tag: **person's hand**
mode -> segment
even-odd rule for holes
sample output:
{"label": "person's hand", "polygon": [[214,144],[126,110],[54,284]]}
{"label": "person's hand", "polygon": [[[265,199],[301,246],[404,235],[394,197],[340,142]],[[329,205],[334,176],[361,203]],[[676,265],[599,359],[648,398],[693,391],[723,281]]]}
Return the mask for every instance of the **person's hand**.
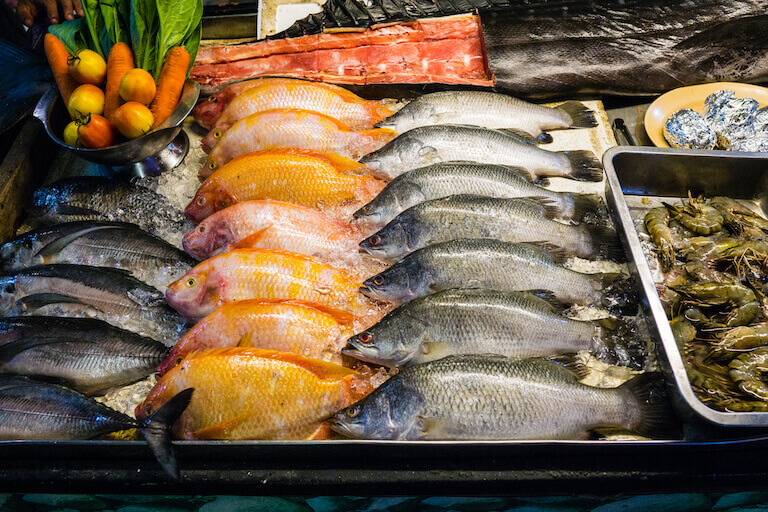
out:
{"label": "person's hand", "polygon": [[80,0],[20,0],[16,8],[16,12],[26,26],[31,27],[36,19],[46,14],[51,24],[57,24],[61,21],[74,19],[75,13],[81,17],[85,15]]}

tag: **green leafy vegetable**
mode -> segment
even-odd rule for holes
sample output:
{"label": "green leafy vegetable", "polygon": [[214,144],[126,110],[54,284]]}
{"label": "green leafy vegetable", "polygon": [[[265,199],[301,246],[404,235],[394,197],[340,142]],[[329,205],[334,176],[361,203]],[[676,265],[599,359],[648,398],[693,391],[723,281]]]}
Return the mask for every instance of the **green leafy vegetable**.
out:
{"label": "green leafy vegetable", "polygon": [[[198,0],[156,0],[157,16],[159,20],[160,30],[155,40],[155,54],[157,58],[153,69],[147,69],[158,80],[166,54],[174,47],[182,45],[187,37],[196,33],[202,16],[202,2]],[[199,45],[199,38],[195,44]],[[189,48],[184,47],[189,53]]]}
{"label": "green leafy vegetable", "polygon": [[111,46],[118,42],[122,42],[130,44],[130,34],[129,30],[130,24],[130,20],[131,4],[130,0],[100,0],[99,5]]}
{"label": "green leafy vegetable", "polygon": [[65,46],[69,53],[73,55],[79,51],[90,47],[88,28],[83,18],[77,18],[79,19],[69,20],[57,25],[51,25],[48,31],[58,38]]}
{"label": "green leafy vegetable", "polygon": [[102,57],[106,59],[112,44],[108,36],[103,16],[99,4],[99,0],[82,0],[81,4],[85,13],[85,17],[88,28],[88,32],[90,35],[90,43],[89,48],[99,53]]}

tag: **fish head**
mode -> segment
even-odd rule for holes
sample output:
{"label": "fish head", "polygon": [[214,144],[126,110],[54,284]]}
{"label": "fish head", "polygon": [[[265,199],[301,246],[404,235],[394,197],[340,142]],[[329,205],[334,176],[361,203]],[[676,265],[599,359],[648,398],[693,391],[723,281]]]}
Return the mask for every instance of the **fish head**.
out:
{"label": "fish head", "polygon": [[22,236],[7,242],[0,247],[0,271],[4,271],[23,268],[35,263],[34,260],[35,255],[40,248],[41,244],[35,242],[28,236]]}
{"label": "fish head", "polygon": [[410,170],[439,161],[436,150],[428,146],[411,133],[407,132],[378,150],[367,155],[359,162],[373,169],[372,173],[378,177],[392,179]]}
{"label": "fish head", "polygon": [[371,363],[391,367],[400,367],[414,357],[420,346],[423,329],[419,329],[418,322],[400,321],[399,315],[389,315],[373,326],[347,340],[347,346],[341,350],[343,354]]}
{"label": "fish head", "polygon": [[16,276],[12,275],[4,275],[0,274],[0,314],[6,315],[11,313],[15,305],[17,296],[16,289]]}
{"label": "fish head", "polygon": [[202,138],[201,142],[203,150],[208,154],[218,142],[224,134],[224,130],[215,126],[213,126],[206,135]]}
{"label": "fish head", "polygon": [[386,214],[385,208],[381,205],[376,204],[376,202],[372,201],[353,213],[353,218],[359,220],[368,222],[372,225],[381,225]]}
{"label": "fish head", "polygon": [[401,304],[430,293],[430,286],[431,278],[428,272],[423,272],[416,258],[410,255],[382,272],[366,280],[360,290],[365,295],[374,299],[396,304]]}
{"label": "fish head", "polygon": [[203,220],[196,228],[185,235],[182,241],[183,248],[188,254],[201,261],[226,251],[232,243],[236,241],[230,223],[225,215],[220,215],[222,212],[218,212]]}
{"label": "fish head", "polygon": [[218,118],[223,110],[223,105],[219,98],[220,93],[209,96],[205,101],[200,102],[192,111],[192,115],[196,122],[205,128],[210,129]]}
{"label": "fish head", "polygon": [[214,213],[224,209],[236,203],[237,199],[230,194],[222,190],[215,183],[205,182],[198,190],[195,196],[185,209],[185,214],[188,219],[195,222],[200,222]]}
{"label": "fish head", "polygon": [[360,244],[360,248],[370,255],[378,259],[388,262],[398,261],[397,260],[410,252],[409,239],[409,234],[400,219],[396,218],[379,231],[365,239]]}
{"label": "fish head", "polygon": [[35,191],[26,207],[27,211],[35,218],[45,218],[54,213],[57,205],[60,198],[57,193],[57,190],[54,190],[55,184],[48,187],[41,188]]}
{"label": "fish head", "polygon": [[144,422],[156,412],[180,391],[177,381],[179,376],[180,366],[160,377],[143,402],[136,406],[134,413],[137,420]]}
{"label": "fish head", "polygon": [[187,319],[199,319],[210,313],[216,306],[218,302],[218,295],[213,282],[215,277],[207,260],[191,269],[185,276],[169,285],[165,295],[167,303]]}

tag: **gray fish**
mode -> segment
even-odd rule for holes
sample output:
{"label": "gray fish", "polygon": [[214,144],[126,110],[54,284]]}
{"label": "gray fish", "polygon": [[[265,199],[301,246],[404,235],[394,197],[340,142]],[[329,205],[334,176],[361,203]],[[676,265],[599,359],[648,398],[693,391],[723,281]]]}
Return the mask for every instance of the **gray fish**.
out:
{"label": "gray fish", "polygon": [[549,183],[545,178],[533,184],[528,173],[523,170],[504,166],[466,162],[445,162],[412,170],[395,178],[369,203],[354,213],[354,217],[366,220],[374,224],[384,225],[405,210],[422,202],[458,194],[472,194],[482,196],[500,198],[516,198],[533,197],[545,199],[557,208],[557,217],[578,222],[587,216],[598,219],[601,208],[601,201],[598,195],[583,195],[553,191],[543,188]]}
{"label": "gray fish", "polygon": [[410,102],[396,113],[378,123],[376,127],[393,129],[399,134],[423,126],[451,124],[477,126],[492,129],[516,129],[532,135],[538,142],[552,142],[552,137],[544,131],[573,128],[589,128],[597,125],[594,113],[578,101],[568,101],[557,107],[551,108],[526,102],[508,95],[485,91],[443,91],[423,95]]}
{"label": "gray fish", "polygon": [[585,224],[577,226],[565,224],[552,220],[557,214],[557,208],[527,199],[507,199],[465,195],[457,195],[420,203],[404,211],[382,229],[361,242],[360,247],[371,255],[384,261],[393,262],[418,249],[437,243],[458,239],[484,238],[510,242],[545,242],[562,248],[568,255],[591,259],[609,258],[615,261],[624,261],[625,254],[616,233],[612,228]]}
{"label": "gray fish", "polygon": [[188,231],[190,226],[185,219],[183,210],[171,205],[169,199],[149,189],[124,181],[99,177],[76,177],[59,181],[35,191],[28,207],[29,212],[40,221],[48,225],[74,221],[92,220],[125,222],[133,224],[150,233],[160,237],[180,248],[182,234]]}
{"label": "gray fish", "polygon": [[617,331],[618,320],[578,321],[564,316],[548,301],[528,293],[476,289],[472,290],[448,290],[416,299],[393,310],[377,323],[348,340],[348,345],[342,352],[358,359],[376,364],[395,367],[425,363],[451,355],[474,354],[496,354],[514,357],[548,356],[585,351],[592,351],[607,362],[638,365],[639,361],[631,361],[627,351],[613,352],[613,331]]}
{"label": "gray fish", "polygon": [[85,317],[103,320],[117,327],[149,337],[169,346],[176,343],[186,328],[186,320],[166,304],[163,293],[131,276],[128,272],[116,269],[63,264],[53,264],[32,267],[0,275],[0,315]]}
{"label": "gray fish", "polygon": [[612,274],[584,274],[562,267],[565,255],[557,248],[544,248],[531,244],[522,243],[518,244],[485,239],[468,240],[458,240],[430,246],[416,251],[382,272],[366,280],[360,290],[366,295],[378,300],[399,304],[433,293],[453,288],[472,289],[478,288],[511,291],[547,290],[564,303],[601,306],[607,301],[602,291],[617,277]]}
{"label": "gray fish", "polygon": [[595,388],[578,383],[576,371],[543,359],[512,359],[501,356],[454,356],[404,369],[360,401],[338,412],[330,421],[331,428],[345,436],[364,439],[409,440],[554,439],[586,439],[592,429],[604,427],[619,427],[650,438],[676,438],[675,418],[665,392],[664,382],[657,373],[642,374],[617,388]]}
{"label": "gray fish", "polygon": [[132,224],[116,222],[80,221],[43,228],[25,233],[7,242],[0,247],[0,270],[7,271],[16,270],[35,265],[61,263],[117,268],[130,271],[136,278],[159,289],[182,277],[197,263],[192,257],[161,239],[142,230]]}
{"label": "gray fish", "polygon": [[0,375],[0,440],[70,440],[89,439],[113,432],[136,428],[141,431],[164,470],[174,478],[178,478],[179,470],[170,442],[170,427],[188,405],[194,388],[188,388],[175,396],[145,422],[141,422],[106,406],[73,390],[59,385],[34,381],[25,377],[12,375]]}
{"label": "gray fish", "polygon": [[363,157],[360,162],[371,168],[374,175],[390,180],[410,170],[436,163],[451,161],[463,161],[519,167],[526,170],[534,180],[543,177],[561,177],[584,181],[601,181],[603,174],[601,165],[593,153],[586,151],[570,151],[554,152],[541,149],[520,137],[507,131],[455,125],[441,125],[416,128],[399,136],[380,149]]}
{"label": "gray fish", "polygon": [[169,349],[158,342],[131,332],[119,329],[101,320],[78,318],[34,317],[10,317],[0,319],[0,372],[60,379],[69,386],[85,394],[99,394],[109,388],[126,385],[146,377],[155,372],[157,367],[169,354]]}

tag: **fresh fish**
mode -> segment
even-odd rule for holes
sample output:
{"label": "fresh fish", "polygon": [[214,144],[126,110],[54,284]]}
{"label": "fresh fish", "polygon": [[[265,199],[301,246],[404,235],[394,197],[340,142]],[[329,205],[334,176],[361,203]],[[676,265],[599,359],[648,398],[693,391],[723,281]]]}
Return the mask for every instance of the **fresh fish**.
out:
{"label": "fresh fish", "polygon": [[492,129],[516,129],[532,135],[540,142],[552,142],[552,137],[544,131],[573,128],[589,128],[597,125],[594,113],[578,101],[569,101],[555,108],[551,108],[526,102],[510,96],[486,91],[443,91],[423,95],[413,100],[395,114],[380,122],[375,126],[392,129],[400,134],[418,127],[448,124],[477,126]]}
{"label": "fresh fish", "polygon": [[333,153],[356,160],[368,153],[380,148],[394,138],[394,132],[388,129],[376,129],[361,131],[353,131],[336,119],[318,113],[297,109],[275,109],[250,115],[236,122],[226,132],[210,153],[200,174],[205,177],[207,173],[211,173],[236,157],[260,150],[279,148],[300,148],[317,151]]}
{"label": "fresh fish", "polygon": [[224,303],[247,299],[295,299],[316,303],[356,314],[366,309],[366,300],[358,294],[359,284],[350,279],[345,271],[319,262],[307,256],[284,251],[264,249],[237,249],[209,259],[197,265],[181,279],[171,284],[166,291],[166,299],[171,306],[189,319],[199,319],[209,314]]}
{"label": "fresh fish", "polygon": [[189,352],[226,347],[251,347],[278,350],[338,364],[342,363],[341,352],[345,339],[349,336],[353,318],[349,313],[308,302],[255,299],[231,302],[223,305],[204,318],[185,334],[174,347],[167,359],[157,369],[163,374],[180,362]]}
{"label": "fresh fish", "polygon": [[352,130],[365,130],[373,128],[374,124],[393,113],[379,101],[365,100],[343,88],[324,84],[320,82],[299,81],[291,83],[281,83],[263,84],[250,89],[233,99],[223,112],[209,132],[202,140],[203,148],[209,152],[233,124],[247,116],[260,112],[277,109],[299,109],[315,112],[338,120]]}
{"label": "fresh fish", "polygon": [[250,348],[218,348],[187,355],[180,363],[161,377],[144,402],[136,408],[136,417],[142,419],[164,405],[169,399],[183,389],[193,387],[195,391],[189,406],[174,426],[173,431],[176,437],[186,439],[302,439],[327,437],[328,432],[322,423],[336,412],[366,395],[371,389],[371,385],[354,371],[338,365],[283,352]]}
{"label": "fresh fish", "polygon": [[601,164],[590,151],[567,151],[555,152],[543,150],[516,134],[505,130],[496,130],[460,125],[441,125],[416,128],[401,135],[379,149],[365,156],[359,161],[373,169],[372,173],[381,178],[392,179],[410,170],[435,163],[450,161],[471,161],[481,163],[519,167],[529,172],[533,180],[543,177],[561,177],[584,181],[601,181],[603,174]]}
{"label": "fresh fish", "polygon": [[198,222],[216,212],[241,201],[264,199],[280,200],[314,208],[332,215],[337,207],[341,207],[350,212],[371,199],[385,187],[383,182],[369,176],[358,176],[348,172],[365,171],[365,167],[355,161],[335,155],[296,149],[278,149],[253,153],[236,158],[208,177],[200,187],[185,211],[188,218]]}
{"label": "fresh fish", "polygon": [[[496,354],[514,357],[550,356],[581,351],[591,351],[607,362],[640,367],[643,358],[628,354],[623,341],[613,337],[613,332],[618,330],[618,321],[607,319],[595,321],[579,321],[571,319],[558,312],[550,302],[529,293],[476,290],[448,290],[414,300],[393,310],[376,324],[351,338],[342,353],[371,363],[394,367],[424,363],[452,355],[473,354]],[[613,344],[620,341],[622,345],[616,349]]]}
{"label": "fresh fish", "polygon": [[501,356],[452,356],[440,360],[404,369],[359,402],[337,413],[331,421],[331,428],[348,437],[367,439],[407,440],[556,439],[587,439],[590,430],[602,427],[618,427],[651,438],[677,438],[676,420],[667,397],[663,379],[652,373],[639,375],[618,388],[598,388],[580,384],[573,370],[543,359],[512,359]]}
{"label": "fresh fish", "polygon": [[374,299],[399,304],[433,293],[454,288],[474,289],[478,288],[508,291],[548,290],[563,303],[601,306],[607,302],[603,291],[617,276],[610,274],[584,274],[562,267],[565,257],[561,250],[552,247],[543,248],[533,244],[521,243],[507,243],[494,240],[477,239],[473,240],[457,240],[427,247],[414,252],[381,273],[366,280],[361,291]]}
{"label": "fresh fish", "polygon": [[617,261],[624,261],[625,254],[615,231],[608,227],[582,224],[578,226],[568,225],[551,220],[557,213],[556,208],[527,199],[504,199],[465,195],[458,195],[423,202],[406,210],[379,231],[361,242],[360,247],[371,255],[386,261],[393,262],[415,250],[437,243],[456,239],[485,238],[509,242],[544,242],[561,247],[568,255],[591,259],[608,258]]}
{"label": "fresh fish", "polygon": [[185,320],[167,306],[160,291],[138,280],[125,271],[116,269],[63,264],[54,264],[31,267],[10,273],[0,274],[0,315],[85,317],[103,320],[117,327],[149,337],[169,346],[174,345],[185,329]]}
{"label": "fresh fish", "polygon": [[0,375],[0,440],[72,440],[89,439],[113,432],[137,428],[141,431],[164,470],[173,478],[179,478],[178,466],[169,439],[169,429],[187,406],[192,395],[193,389],[182,390],[173,397],[165,401],[164,407],[141,420],[131,418],[69,388],[55,384],[38,382],[21,376]]}
{"label": "fresh fish", "polygon": [[132,224],[114,222],[81,221],[55,225],[25,233],[0,246],[0,270],[5,271],[19,270],[34,265],[61,263],[117,268],[130,271],[134,277],[156,288],[163,288],[186,273],[195,263],[193,258],[163,240],[144,231]]}
{"label": "fresh fish", "polygon": [[385,225],[405,210],[422,202],[458,194],[471,194],[488,197],[505,198],[535,197],[544,198],[558,210],[557,217],[573,221],[581,221],[586,217],[597,218],[602,207],[600,198],[596,195],[582,195],[548,190],[544,187],[547,183],[546,178],[535,184],[531,183],[530,176],[523,170],[503,166],[465,162],[446,162],[412,170],[395,178],[369,203],[355,213],[354,217],[366,220],[377,225]]}
{"label": "fresh fish", "polygon": [[149,189],[124,181],[99,177],[76,177],[62,180],[39,189],[34,193],[28,208],[29,212],[40,221],[48,225],[74,221],[92,220],[125,222],[137,225],[138,227],[175,245],[180,246],[180,237],[186,230],[187,225],[182,212],[171,205],[167,198]]}
{"label": "fresh fish", "polygon": [[159,363],[169,355],[169,349],[157,341],[120,329],[100,320],[79,318],[32,317],[10,317],[0,319],[0,372],[59,379],[80,392],[91,395],[101,393],[110,388],[127,385],[152,374]]}

